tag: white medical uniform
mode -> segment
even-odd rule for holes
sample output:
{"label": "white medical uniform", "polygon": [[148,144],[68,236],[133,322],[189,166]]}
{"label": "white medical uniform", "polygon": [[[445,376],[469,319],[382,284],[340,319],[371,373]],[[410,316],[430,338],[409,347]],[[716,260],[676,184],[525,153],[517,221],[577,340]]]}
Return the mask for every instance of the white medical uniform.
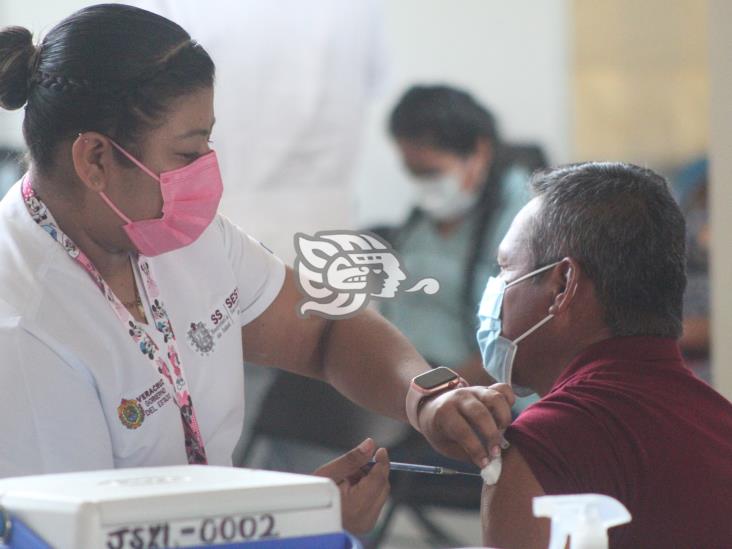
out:
{"label": "white medical uniform", "polygon": [[[183,464],[187,463],[180,414],[171,396],[172,391],[135,343],[87,272],[30,217],[17,184],[0,203],[0,452],[0,477],[30,474],[121,467]],[[284,282],[285,264],[225,218],[219,215],[197,241],[187,247],[148,260],[171,322],[210,464],[230,465],[232,452],[240,435],[244,416],[243,349],[241,327],[257,318],[274,301]],[[142,412],[134,423],[122,412],[125,405]],[[147,332],[155,339],[159,334],[152,326]]]}

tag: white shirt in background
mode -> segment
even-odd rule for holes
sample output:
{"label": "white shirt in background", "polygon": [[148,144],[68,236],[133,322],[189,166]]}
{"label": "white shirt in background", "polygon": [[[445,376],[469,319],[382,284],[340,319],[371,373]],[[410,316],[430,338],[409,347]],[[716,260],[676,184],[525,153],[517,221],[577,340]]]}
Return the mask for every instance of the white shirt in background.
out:
{"label": "white shirt in background", "polygon": [[351,178],[367,106],[383,80],[385,53],[380,0],[213,0],[138,0],[135,4],[176,21],[210,53],[216,65],[215,111],[217,120],[213,135],[225,185],[221,211],[247,232],[254,235],[288,263],[294,258],[293,235],[299,230],[310,234],[318,230],[351,228],[353,224]]}

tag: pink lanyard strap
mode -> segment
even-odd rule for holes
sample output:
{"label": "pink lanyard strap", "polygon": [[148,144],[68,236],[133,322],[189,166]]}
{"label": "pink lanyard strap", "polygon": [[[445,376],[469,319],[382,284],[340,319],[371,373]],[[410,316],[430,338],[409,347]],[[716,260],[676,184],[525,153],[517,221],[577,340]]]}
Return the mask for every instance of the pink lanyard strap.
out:
{"label": "pink lanyard strap", "polygon": [[85,269],[105,297],[123,326],[124,326],[143,355],[149,359],[153,368],[167,380],[175,396],[174,400],[179,409],[184,433],[187,458],[189,464],[206,464],[207,460],[204,444],[190,394],[177,349],[177,343],[172,325],[162,302],[159,298],[159,292],[146,257],[138,255],[137,264],[141,275],[142,283],[152,314],[152,320],[167,347],[164,354],[147,332],[131,315],[104,280],[91,261],[59,228],[46,206],[37,196],[31,185],[29,176],[27,174],[22,183],[22,194],[27,208],[33,219],[58,243],[67,251],[68,255]]}

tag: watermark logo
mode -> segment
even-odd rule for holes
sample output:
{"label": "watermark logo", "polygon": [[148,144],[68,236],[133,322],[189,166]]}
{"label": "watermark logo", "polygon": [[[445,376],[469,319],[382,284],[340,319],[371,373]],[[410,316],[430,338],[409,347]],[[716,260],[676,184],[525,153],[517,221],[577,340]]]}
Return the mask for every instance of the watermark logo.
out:
{"label": "watermark logo", "polygon": [[[398,255],[385,240],[372,233],[351,231],[321,231],[312,236],[301,233],[295,234],[294,240],[296,253],[295,268],[300,288],[305,298],[298,305],[298,314],[304,317],[312,313],[327,318],[346,318],[356,314],[366,307],[371,299],[387,299],[395,297],[402,282],[408,277]],[[433,278],[423,278],[404,292],[424,291],[428,296],[439,291],[439,282]]]}

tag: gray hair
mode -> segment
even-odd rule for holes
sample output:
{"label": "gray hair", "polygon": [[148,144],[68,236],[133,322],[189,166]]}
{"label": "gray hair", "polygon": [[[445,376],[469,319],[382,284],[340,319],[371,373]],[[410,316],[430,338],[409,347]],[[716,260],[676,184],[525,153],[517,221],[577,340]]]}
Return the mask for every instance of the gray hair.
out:
{"label": "gray hair", "polygon": [[574,258],[594,283],[598,299],[604,310],[604,322],[615,336],[645,335],[678,338],[682,332],[682,298],[686,284],[685,261],[685,223],[682,213],[670,193],[666,180],[655,172],[631,164],[590,162],[565,166],[533,174],[531,185],[535,196],[540,197],[540,206],[529,231],[529,250],[536,268],[567,257]]}

